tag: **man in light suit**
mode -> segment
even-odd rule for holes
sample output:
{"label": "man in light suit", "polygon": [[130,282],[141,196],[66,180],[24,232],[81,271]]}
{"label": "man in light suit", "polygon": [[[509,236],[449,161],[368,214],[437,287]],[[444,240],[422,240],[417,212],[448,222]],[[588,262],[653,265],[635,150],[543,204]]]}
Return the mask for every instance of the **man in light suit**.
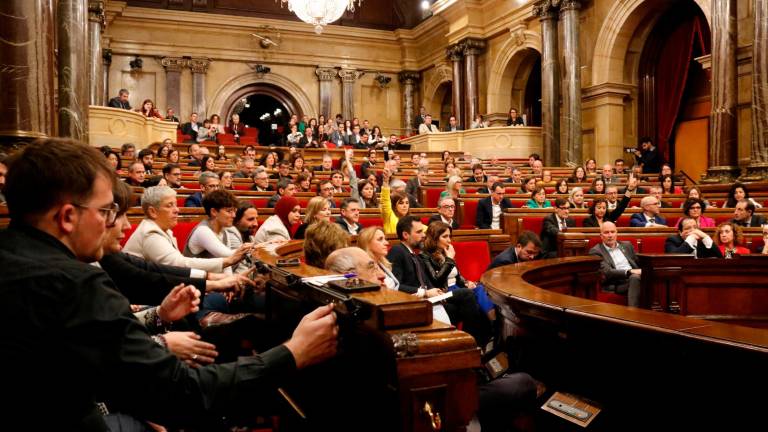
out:
{"label": "man in light suit", "polygon": [[429,113],[425,117],[425,121],[419,126],[418,130],[420,135],[421,134],[438,133],[439,131],[436,126],[432,124],[432,117]]}
{"label": "man in light suit", "polygon": [[659,215],[660,206],[660,202],[653,194],[642,198],[641,203],[640,202],[643,212],[633,214],[630,220],[630,227],[644,227],[667,226],[667,220]]}
{"label": "man in light suit", "polygon": [[637,257],[631,242],[617,242],[617,229],[614,223],[606,221],[602,224],[600,233],[602,242],[596,245],[590,250],[589,254],[602,258],[600,269],[602,276],[602,290],[627,295],[628,306],[639,307],[641,291],[641,270],[638,265]]}

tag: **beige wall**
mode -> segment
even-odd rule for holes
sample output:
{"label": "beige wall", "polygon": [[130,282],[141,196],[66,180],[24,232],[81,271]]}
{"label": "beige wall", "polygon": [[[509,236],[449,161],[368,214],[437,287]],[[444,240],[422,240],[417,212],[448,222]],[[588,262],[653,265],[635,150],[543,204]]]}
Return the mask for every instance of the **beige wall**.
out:
{"label": "beige wall", "polygon": [[[302,23],[127,7],[121,2],[109,1],[109,22],[104,43],[115,52],[110,75],[110,93],[115,94],[122,85],[132,91],[131,102],[136,106],[145,97],[151,97],[165,109],[165,73],[154,57],[177,56],[211,57],[212,61],[206,81],[206,98],[209,108],[218,106],[239,85],[257,80],[247,65],[261,63],[273,69],[267,82],[285,84],[316,113],[319,102],[319,86],[314,71],[317,65],[352,68],[369,71],[354,84],[356,114],[382,126],[385,132],[399,129],[403,123],[401,87],[397,78],[398,71],[413,70],[423,72],[415,107],[424,104],[431,113],[440,113],[441,98],[436,93],[442,84],[452,80],[451,66],[445,56],[445,47],[468,37],[484,39],[488,45],[478,62],[481,113],[506,113],[510,106],[522,104],[520,92],[513,91],[525,69],[525,57],[541,52],[540,23],[532,14],[533,1],[525,0],[440,0],[433,5],[433,16],[413,29],[390,32],[328,25],[322,36],[315,35],[310,26]],[[622,148],[637,144],[638,61],[647,37],[657,17],[669,4],[669,0],[595,0],[587,2],[581,11],[580,52],[582,68],[584,158],[596,156],[601,162],[623,156]],[[753,36],[751,0],[738,0],[739,85],[739,155],[743,164],[748,161],[751,136],[751,43]],[[272,26],[280,32],[280,48],[262,49],[250,33],[264,32],[259,26]],[[184,117],[191,109],[191,73],[186,69],[182,74],[180,115]],[[341,82],[333,82],[332,113],[341,112]],[[129,73],[128,62],[137,53],[146,60],[141,74]],[[376,70],[393,78],[387,89],[380,89],[373,80]],[[695,0],[709,20],[711,0]]]}

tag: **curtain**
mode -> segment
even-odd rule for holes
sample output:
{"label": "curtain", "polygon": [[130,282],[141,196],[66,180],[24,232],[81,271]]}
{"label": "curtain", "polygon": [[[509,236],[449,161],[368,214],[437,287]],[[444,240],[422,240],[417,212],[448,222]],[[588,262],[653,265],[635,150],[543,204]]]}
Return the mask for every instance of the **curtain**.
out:
{"label": "curtain", "polygon": [[692,19],[680,24],[669,36],[666,43],[661,50],[656,71],[656,102],[657,136],[655,141],[659,152],[663,156],[665,161],[669,161],[669,143],[676,121],[686,86],[690,64],[693,60],[694,49],[697,45],[700,53],[709,53],[708,32],[706,25],[697,14]]}

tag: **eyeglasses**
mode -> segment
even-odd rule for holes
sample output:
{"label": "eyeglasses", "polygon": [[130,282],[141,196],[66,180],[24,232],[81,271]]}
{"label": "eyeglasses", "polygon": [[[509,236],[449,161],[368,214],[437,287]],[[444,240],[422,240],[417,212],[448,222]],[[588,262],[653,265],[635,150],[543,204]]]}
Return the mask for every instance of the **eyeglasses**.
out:
{"label": "eyeglasses", "polygon": [[203,185],[203,189],[204,188],[207,190],[216,190],[220,188],[221,187],[220,184],[206,184],[208,185]]}
{"label": "eyeglasses", "polygon": [[441,207],[445,209],[454,209],[457,207],[454,205],[442,205]]}
{"label": "eyeglasses", "polygon": [[103,208],[97,208],[91,207],[76,203],[71,203],[75,206],[84,209],[94,209],[99,211],[106,220],[106,226],[110,227],[114,226],[116,221],[119,210],[119,205],[116,203],[112,203],[111,207]]}

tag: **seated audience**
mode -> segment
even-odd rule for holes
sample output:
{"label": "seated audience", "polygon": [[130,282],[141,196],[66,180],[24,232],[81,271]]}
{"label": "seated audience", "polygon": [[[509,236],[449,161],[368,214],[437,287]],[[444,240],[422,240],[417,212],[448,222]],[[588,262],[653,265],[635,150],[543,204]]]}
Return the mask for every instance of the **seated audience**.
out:
{"label": "seated audience", "polygon": [[627,241],[617,241],[617,228],[613,222],[606,221],[601,225],[600,230],[601,243],[597,244],[588,253],[602,258],[600,269],[602,277],[601,290],[627,296],[627,305],[634,307],[640,307],[641,287],[641,270],[632,244]]}
{"label": "seated audience", "polygon": [[571,191],[569,195],[569,202],[572,208],[576,209],[580,209],[589,208],[584,198],[584,193],[582,187],[574,187]]}
{"label": "seated audience", "polygon": [[568,180],[569,183],[587,183],[588,181],[585,169],[581,166],[577,166],[573,171],[572,176]]}
{"label": "seated audience", "polygon": [[751,201],[745,200],[741,200],[735,205],[732,222],[742,227],[758,227],[766,224],[766,219],[763,215],[755,214],[756,207]]}
{"label": "seated audience", "polygon": [[293,196],[296,192],[296,186],[290,179],[284,178],[278,181],[277,185],[277,189],[274,195],[270,199],[267,204],[267,208],[274,208],[279,200],[284,196]]}
{"label": "seated audience", "polygon": [[[310,225],[306,230],[304,238],[303,248],[305,263],[320,268],[324,268],[326,260],[335,250],[345,248],[349,246],[349,237],[341,228],[338,224],[330,222],[328,219],[322,219]],[[374,283],[379,282],[376,279]]]}
{"label": "seated audience", "polygon": [[301,222],[300,208],[298,200],[292,196],[285,196],[278,201],[275,207],[275,214],[264,221],[254,237],[254,243],[259,244],[268,242],[272,243],[271,247],[265,249],[272,250],[276,249],[278,245],[293,238],[293,234]]}
{"label": "seated audience", "polygon": [[334,188],[331,180],[320,180],[318,183],[317,190],[318,196],[320,196],[327,200],[330,208],[336,208],[336,206],[333,198],[334,194]]}
{"label": "seated audience", "polygon": [[145,148],[140,151],[137,159],[144,165],[146,173],[149,175],[153,175],[153,170],[154,154],[152,150],[148,148]]}
{"label": "seated audience", "polygon": [[483,165],[479,163],[472,166],[471,171],[472,169],[472,176],[467,178],[465,182],[472,183],[483,183],[487,182],[487,177],[484,171]]}
{"label": "seated audience", "polygon": [[120,89],[117,97],[114,97],[109,100],[107,106],[109,107],[130,110],[132,109],[129,102],[129,91],[125,89]]}
{"label": "seated audience", "polygon": [[762,206],[753,199],[749,197],[749,191],[745,185],[737,182],[733,184],[728,193],[726,202],[724,203],[723,208],[735,208],[737,203],[743,200],[750,202],[755,208],[762,208]]}
{"label": "seated audience", "polygon": [[615,160],[614,165],[614,170],[613,168],[614,173],[618,175],[627,174],[625,166],[625,161],[620,158]]}
{"label": "seated audience", "polygon": [[538,236],[534,232],[525,230],[521,232],[515,245],[509,247],[494,258],[486,271],[505,265],[534,260],[541,258],[542,244]]}
{"label": "seated audience", "polygon": [[461,131],[462,129],[458,124],[458,122],[456,118],[456,116],[451,115],[449,118],[449,124],[444,128],[444,132],[452,132]]}
{"label": "seated audience", "polygon": [[542,252],[545,258],[552,258],[557,257],[557,233],[566,231],[569,228],[575,227],[575,220],[569,216],[569,204],[567,200],[563,198],[557,198],[555,201],[555,212],[550,214],[544,218],[540,237],[542,242]]}
{"label": "seated audience", "polygon": [[566,179],[561,179],[556,183],[555,192],[555,193],[564,195],[569,194],[569,190],[570,190],[568,182]]}
{"label": "seated audience", "polygon": [[768,225],[763,225],[762,228],[762,237],[764,244],[762,249],[761,254],[768,255]]}
{"label": "seated audience", "polygon": [[248,242],[253,244],[253,238],[257,232],[259,226],[258,217],[258,211],[250,201],[240,201],[234,219],[234,225],[240,236],[240,242],[243,243]]}
{"label": "seated audience", "polygon": [[641,199],[640,205],[644,212],[634,213],[630,219],[630,227],[644,227],[667,226],[667,221],[659,213],[659,200],[654,196],[646,196]]}
{"label": "seated audience", "polygon": [[165,185],[174,189],[177,189],[181,187],[181,169],[179,165],[174,163],[168,163],[163,167],[162,172],[162,178],[165,182]]}
{"label": "seated audience", "polygon": [[124,143],[123,145],[122,143],[120,155],[123,160],[130,160],[134,159],[135,153],[135,145],[131,143]]}
{"label": "seated audience", "polygon": [[493,184],[500,181],[499,176],[492,174],[491,175],[487,175],[487,180],[484,186],[477,189],[476,193],[481,194],[489,194],[492,188]]}
{"label": "seated audience", "polygon": [[321,197],[313,197],[309,202],[305,213],[304,222],[297,228],[293,237],[295,239],[304,239],[305,231],[311,226],[317,223],[329,221],[331,214],[330,207],[327,200]]}
{"label": "seated audience", "polygon": [[336,223],[346,232],[351,235],[357,235],[362,228],[359,222],[360,216],[360,204],[356,198],[351,197],[345,199],[342,203],[340,209],[340,216],[336,219]]}
{"label": "seated audience", "polygon": [[256,171],[256,164],[253,158],[246,157],[242,159],[240,170],[239,170],[233,174],[233,178],[249,178],[253,177],[253,176]]}
{"label": "seated audience", "polygon": [[193,142],[197,142],[198,132],[203,126],[202,124],[198,122],[198,114],[194,112],[190,114],[190,121],[181,125],[182,134],[190,136]]}
{"label": "seated audience", "polygon": [[508,126],[525,126],[525,124],[523,118],[518,116],[518,113],[516,108],[511,108],[509,112],[509,115],[506,124]]}
{"label": "seated audience", "polygon": [[[254,170],[253,178],[254,182],[250,189],[253,191],[264,192],[271,192],[275,190],[273,186],[269,183],[269,179],[266,171],[263,167],[259,167]],[[234,175],[237,176],[237,173]]]}
{"label": "seated audience", "polygon": [[534,190],[531,198],[526,202],[525,207],[530,208],[551,208],[552,206],[550,202],[546,198],[546,191],[544,186],[538,185]]}
{"label": "seated audience", "polygon": [[678,226],[679,234],[668,237],[665,242],[665,253],[693,254],[696,258],[722,258],[723,256],[719,249],[708,235],[699,229],[694,219],[690,218],[683,218]]}
{"label": "seated audience", "polygon": [[220,184],[222,189],[231,191],[234,190],[233,181],[233,174],[229,171],[223,170],[218,173],[220,180]]}
{"label": "seated audience", "polygon": [[502,225],[503,213],[505,209],[513,207],[511,203],[504,195],[505,191],[503,183],[498,182],[492,186],[492,191],[491,195],[478,201],[476,216],[476,226],[480,229],[500,229]]}
{"label": "seated audience", "polygon": [[152,179],[146,178],[146,173],[144,165],[140,160],[136,160],[129,166],[128,175],[125,179],[125,182],[129,185],[135,187],[150,187],[158,184],[158,179]]}
{"label": "seated audience", "polygon": [[[701,199],[704,204],[703,210],[706,210],[708,208],[716,208],[716,206],[712,204],[707,200],[705,199],[703,194],[698,186],[693,185],[689,187],[688,192],[687,199]],[[685,203],[681,203],[681,209]]]}
{"label": "seated audience", "polygon": [[202,200],[205,195],[220,188],[220,179],[216,173],[208,171],[200,174],[198,180],[201,190],[187,197],[184,204],[184,207],[202,207]]}
{"label": "seated audience", "polygon": [[744,245],[743,233],[741,227],[731,222],[724,222],[717,226],[717,230],[715,236],[715,242],[724,258],[733,258],[737,255],[744,255],[752,253]]}
{"label": "seated audience", "polygon": [[663,209],[664,208],[671,208],[671,205],[667,202],[662,199],[663,195],[661,186],[653,186],[649,188],[649,195],[655,197],[659,203],[659,207]]}
{"label": "seated audience", "polygon": [[614,170],[612,164],[606,164],[602,166],[601,177],[606,185],[616,184],[619,183],[618,178],[614,177]]}
{"label": "seated audience", "polygon": [[198,143],[202,143],[206,141],[215,141],[218,133],[217,127],[213,125],[209,119],[204,119],[203,126],[198,129],[196,140]]}
{"label": "seated audience", "polygon": [[145,99],[140,109],[135,110],[144,116],[144,117],[153,118],[163,119],[163,117],[157,109],[155,108],[154,103],[151,99]]}
{"label": "seated audience", "polygon": [[432,122],[432,116],[428,113],[424,118],[424,122],[418,126],[418,133],[421,134],[438,133],[439,131],[437,127]]}
{"label": "seated audience", "polygon": [[[602,198],[594,199],[589,209],[589,217],[583,221],[583,227],[600,227],[604,221],[609,221],[615,223],[623,213],[631,200],[631,196],[636,192],[638,182],[636,177],[630,176],[626,190],[621,200],[617,202],[616,206],[611,210],[607,199]],[[616,201],[616,193],[615,186],[609,186],[609,190],[613,189],[612,197]]]}
{"label": "seated audience", "polygon": [[662,194],[682,194],[682,189],[678,186],[674,186],[674,178],[670,175],[662,175],[660,179],[660,185],[662,189]]}
{"label": "seated audience", "polygon": [[595,159],[588,159],[585,163],[584,165],[585,171],[588,176],[591,175],[596,175],[597,171],[596,167],[597,167]]}
{"label": "seated audience", "polygon": [[413,196],[417,199],[416,203],[417,203],[421,206],[423,206],[419,199],[420,199],[421,195],[422,187],[428,183],[428,177],[429,171],[427,167],[419,167],[416,172],[416,176],[408,180],[406,187],[406,192],[409,196]]}
{"label": "seated audience", "polygon": [[200,167],[201,165],[202,158],[204,155],[202,147],[198,144],[191,144],[188,148],[188,154],[189,158],[188,165],[191,166],[196,166]]}
{"label": "seated audience", "polygon": [[480,114],[476,114],[475,118],[471,124],[470,129],[486,128],[490,126],[488,126],[488,122],[483,120],[483,116]]}
{"label": "seated audience", "polygon": [[532,176],[523,179],[522,181],[520,190],[516,193],[521,194],[532,194],[536,188],[537,184],[536,178]]}
{"label": "seated audience", "polygon": [[456,212],[456,206],[454,200],[449,197],[444,197],[438,201],[438,207],[437,205],[438,214],[430,216],[429,225],[433,222],[442,222],[449,225],[453,229],[459,229],[460,224],[454,216]]}
{"label": "seated audience", "polygon": [[604,194],[605,192],[605,184],[604,180],[600,177],[595,177],[588,192],[590,194]]}
{"label": "seated audience", "polygon": [[389,181],[391,174],[389,170],[385,169],[383,173],[383,184],[380,197],[383,225],[385,233],[392,234],[396,232],[396,228],[398,224],[399,219],[408,215],[410,211],[410,201],[407,195],[399,193],[392,193],[389,185]]}
{"label": "seated audience", "polygon": [[675,224],[676,227],[681,222],[683,218],[688,217],[695,220],[699,228],[714,228],[716,225],[714,219],[704,216],[703,216],[706,206],[702,200],[697,198],[687,199],[683,204],[683,210],[684,216],[679,219]]}
{"label": "seated audience", "polygon": [[521,184],[522,182],[522,172],[519,168],[515,167],[511,167],[509,175],[509,178],[506,179],[505,182],[510,183]]}

